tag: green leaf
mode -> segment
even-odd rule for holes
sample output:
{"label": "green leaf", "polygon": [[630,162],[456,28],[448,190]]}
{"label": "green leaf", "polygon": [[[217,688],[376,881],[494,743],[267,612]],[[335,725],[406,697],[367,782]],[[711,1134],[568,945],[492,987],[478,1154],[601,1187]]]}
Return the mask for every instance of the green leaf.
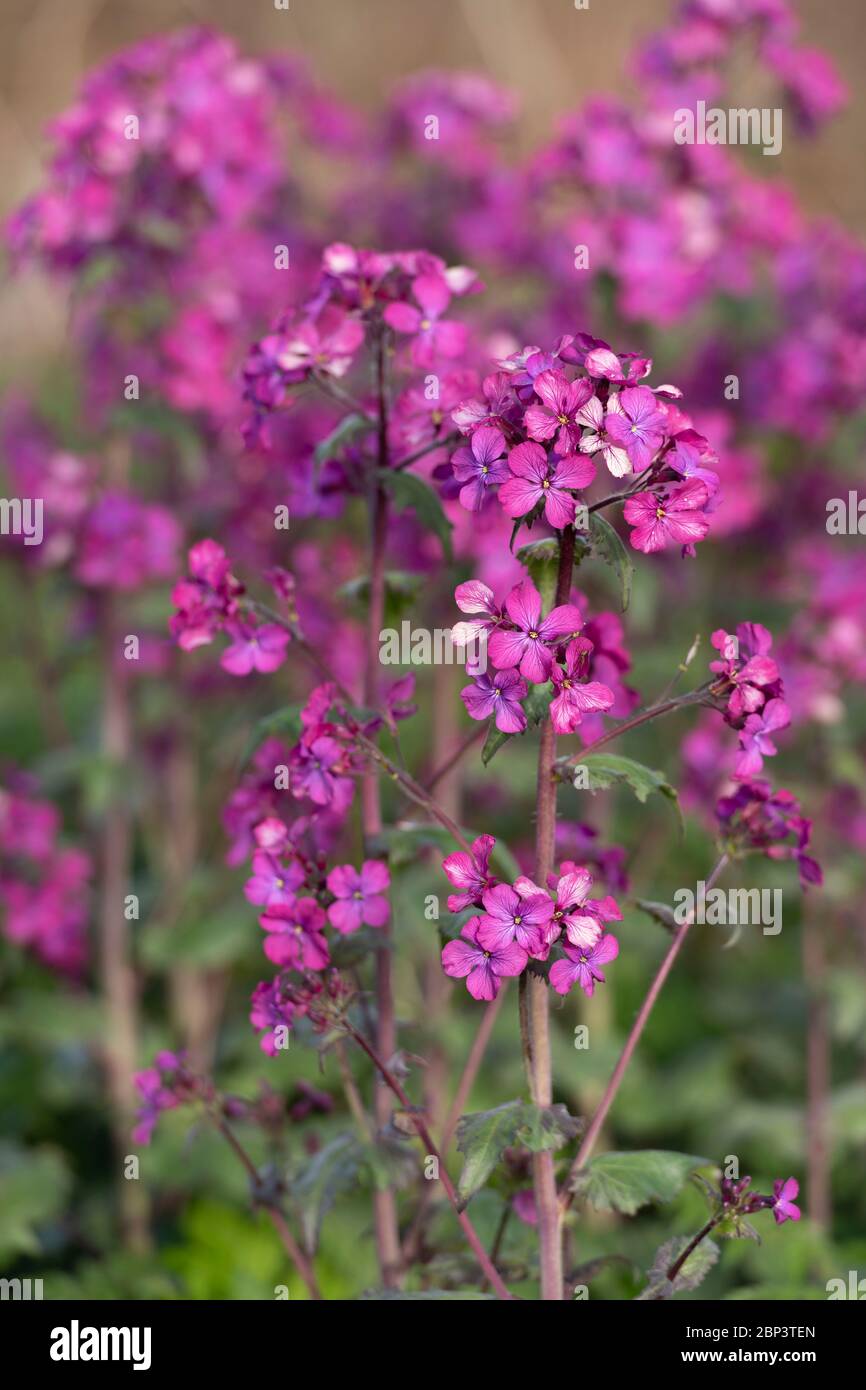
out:
{"label": "green leaf", "polygon": [[[528,696],[522,704],[527,720],[527,728],[536,727],[545,719],[554,695],[554,691],[552,682],[531,686]],[[511,739],[523,735],[513,735],[500,731],[491,720],[481,755],[483,764],[487,766],[502,746]]]}
{"label": "green leaf", "polygon": [[652,1266],[648,1273],[649,1283],[635,1301],[656,1301],[666,1299],[679,1292],[690,1291],[698,1287],[719,1259],[719,1247],[707,1236],[696,1246],[672,1281],[668,1279],[667,1272],[690,1242],[691,1237],[676,1237],[663,1244],[656,1253]]}
{"label": "green leaf", "polygon": [[328,436],[317,445],[314,451],[314,461],[320,466],[339,455],[346,446],[355,442],[372,428],[372,421],[361,413],[354,412],[345,416]]}
{"label": "green leaf", "polygon": [[628,549],[615,529],[599,512],[590,513],[590,532],[596,554],[616,572],[620,587],[621,608],[624,612],[629,606],[634,572],[634,567]]}
{"label": "green leaf", "polygon": [[292,1192],[301,1215],[306,1247],[309,1252],[315,1251],[322,1220],[341,1194],[354,1188],[364,1160],[363,1145],[353,1133],[348,1132],[339,1135],[319,1150],[301,1174],[292,1184]]}
{"label": "green leaf", "polygon": [[632,1216],[642,1207],[654,1202],[670,1202],[680,1192],[690,1175],[700,1168],[711,1166],[710,1160],[692,1155],[660,1150],[645,1150],[632,1152],[611,1152],[592,1159],[577,1175],[572,1189],[598,1210],[620,1212]]}
{"label": "green leaf", "polygon": [[584,1123],[569,1115],[567,1109],[561,1104],[540,1108],[529,1102],[514,1100],[491,1110],[462,1116],[458,1122],[456,1133],[458,1150],[464,1154],[464,1164],[458,1184],[458,1193],[463,1203],[482,1187],[500,1160],[506,1148],[521,1147],[536,1152],[558,1149],[581,1131]]}
{"label": "green leaf", "polygon": [[70,1173],[60,1152],[47,1147],[27,1149],[12,1143],[0,1145],[0,1258],[5,1266],[16,1255],[37,1255],[40,1251],[39,1228],[47,1224],[61,1212],[71,1184]]}
{"label": "green leaf", "polygon": [[382,484],[389,493],[398,512],[413,510],[422,526],[440,538],[446,559],[450,561],[452,557],[451,536],[452,526],[445,513],[439,496],[429,485],[416,475],[406,471],[380,470],[378,475]]}
{"label": "green leaf", "polygon": [[676,932],[678,926],[674,911],[668,904],[640,898],[635,900],[635,905],[672,934]]}
{"label": "green leaf", "polygon": [[542,599],[543,611],[549,611],[554,605],[558,574],[560,542],[554,537],[545,537],[522,546],[517,552],[516,558],[526,568]]}
{"label": "green leaf", "polygon": [[623,783],[630,787],[639,801],[644,804],[651,793],[658,793],[670,801],[682,822],[682,815],[676,790],[662,773],[624,756],[611,754],[605,751],[589,753],[579,759],[579,765],[587,769],[590,791],[605,790],[618,783]]}

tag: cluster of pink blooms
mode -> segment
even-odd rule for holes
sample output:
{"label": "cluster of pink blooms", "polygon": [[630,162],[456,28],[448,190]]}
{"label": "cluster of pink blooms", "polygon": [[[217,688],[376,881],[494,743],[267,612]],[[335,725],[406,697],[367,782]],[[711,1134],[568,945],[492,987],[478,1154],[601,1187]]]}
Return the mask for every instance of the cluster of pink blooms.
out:
{"label": "cluster of pink blooms", "polygon": [[795,1201],[799,1193],[799,1184],[795,1178],[773,1181],[773,1196],[759,1194],[750,1190],[752,1180],[750,1175],[738,1180],[723,1177],[720,1182],[719,1199],[723,1212],[746,1215],[767,1209],[772,1210],[776,1224],[783,1224],[786,1220],[797,1221],[801,1219],[801,1212]]}
{"label": "cluster of pink blooms", "polygon": [[761,853],[774,860],[792,860],[797,863],[800,879],[804,886],[822,884],[823,876],[820,866],[807,852],[811,836],[812,821],[804,816],[795,794],[785,789],[773,790],[765,780],[743,781],[732,794],[721,797],[715,807],[723,841],[734,854]]}
{"label": "cluster of pink blooms", "polygon": [[712,691],[723,704],[725,721],[739,732],[739,748],[734,767],[734,776],[741,780],[750,780],[763,769],[763,758],[778,753],[771,735],[787,727],[791,721],[790,711],[783,697],[783,686],[777,663],[769,654],[773,637],[763,625],[756,623],[739,624],[735,636],[720,629],[712,634],[712,644],[720,656],[709,665],[718,678]]}
{"label": "cluster of pink blooms", "polygon": [[529,524],[540,518],[557,531],[576,522],[576,494],[584,492],[595,481],[598,459],[616,480],[627,479],[628,496],[623,513],[631,528],[631,546],[648,554],[678,543],[689,556],[710,529],[709,515],[720,502],[716,454],[675,401],[683,394],[669,384],[653,388],[639,384],[651,371],[652,361],[631,354],[617,355],[607,343],[584,334],[562,336],[551,352],[530,346],[497,363],[499,370],[483,380],[483,398],[461,401],[451,417],[468,440],[450,459],[460,505],[477,512],[496,495],[507,517]]}
{"label": "cluster of pink blooms", "polygon": [[572,861],[563,861],[558,874],[551,874],[545,889],[522,875],[511,885],[499,881],[489,869],[496,838],[485,834],[475,839],[470,852],[458,851],[445,858],[443,868],[455,892],[448,896],[448,908],[456,914],[475,909],[456,938],[443,947],[442,962],[446,975],[466,979],[467,989],[475,1000],[490,1001],[497,997],[502,979],[520,975],[532,960],[545,963],[558,943],[565,955],[552,962],[549,973],[550,984],[559,994],[567,994],[576,982],[591,997],[596,983],[606,981],[602,966],[617,958],[619,948],[617,938],[605,930],[606,923],[621,920],[622,915],[613,897],[591,898],[592,874]]}
{"label": "cluster of pink blooms", "polygon": [[28,782],[16,776],[11,787],[0,789],[0,903],[4,916],[4,932],[10,941],[33,952],[46,965],[67,975],[80,976],[87,958],[88,885],[92,872],[91,860],[83,850],[60,844],[60,813],[52,803],[35,797]]}

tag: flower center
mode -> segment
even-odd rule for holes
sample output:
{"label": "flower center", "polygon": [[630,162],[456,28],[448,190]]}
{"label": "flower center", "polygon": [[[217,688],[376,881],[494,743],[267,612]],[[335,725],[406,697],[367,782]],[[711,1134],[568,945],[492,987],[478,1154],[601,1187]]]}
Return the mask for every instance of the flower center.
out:
{"label": "flower center", "polygon": [[542,483],[542,489],[550,489],[551,484],[549,479],[545,479]]}
{"label": "flower center", "polygon": [[517,916],[512,920],[514,920],[514,924],[517,925],[521,924],[522,920],[522,916]]}
{"label": "flower center", "polygon": [[481,472],[483,476],[489,473],[489,467],[486,465],[481,465]]}
{"label": "flower center", "polygon": [[529,630],[528,636],[533,640],[538,640],[540,634],[535,630]]}
{"label": "flower center", "polygon": [[430,319],[423,319],[420,325],[421,329],[426,331],[430,329],[432,325]]}
{"label": "flower center", "polygon": [[569,424],[568,416],[561,414],[557,417],[559,422],[563,425]]}
{"label": "flower center", "polygon": [[656,510],[656,515],[658,519],[663,519],[666,514],[663,508],[659,507]]}

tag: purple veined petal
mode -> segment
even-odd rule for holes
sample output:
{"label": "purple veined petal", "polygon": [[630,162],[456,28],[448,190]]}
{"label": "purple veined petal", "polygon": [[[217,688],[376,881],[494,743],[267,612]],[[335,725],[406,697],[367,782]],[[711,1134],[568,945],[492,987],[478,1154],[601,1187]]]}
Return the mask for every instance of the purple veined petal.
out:
{"label": "purple veined petal", "polygon": [[441,954],[442,965],[446,974],[453,978],[465,978],[473,969],[477,968],[479,961],[483,959],[483,954],[478,947],[467,941],[458,938],[447,943]]}
{"label": "purple veined petal", "polygon": [[611,708],[614,702],[613,692],[606,686],[599,682],[586,682],[588,683],[572,686],[572,692],[577,703],[584,710],[600,711]]}
{"label": "purple veined petal", "polygon": [[543,494],[542,490],[539,484],[526,479],[512,477],[500,487],[499,496],[499,501],[507,515],[515,519],[526,515],[532,510]]}
{"label": "purple veined petal", "polygon": [[475,968],[467,977],[467,988],[471,996],[478,1002],[492,1002],[497,996],[499,989],[499,980],[491,967],[491,961],[483,956]]}
{"label": "purple veined petal", "polygon": [[471,718],[479,721],[487,719],[496,709],[498,702],[494,693],[494,688],[488,676],[477,677],[475,683],[464,687],[460,693],[465,706]]}
{"label": "purple veined petal", "polygon": [[[545,517],[548,523],[556,529],[560,530],[573,523],[575,515],[575,500],[567,493],[552,487],[545,494]],[[521,511],[518,515],[523,515]]]}
{"label": "purple veined petal", "polygon": [[[506,609],[509,617],[525,634],[536,630],[540,627],[541,611],[541,599],[538,591],[531,579],[525,579],[511,590],[506,600]],[[508,664],[517,665],[516,661]]]}
{"label": "purple veined petal", "polygon": [[489,586],[478,580],[472,580],[458,585],[455,591],[455,599],[458,607],[462,612],[472,614],[484,614],[494,617],[498,616],[498,609],[495,603],[493,591]]}
{"label": "purple veined petal", "polygon": [[610,473],[615,477],[622,477],[632,472],[632,463],[626,450],[615,445],[609,444],[603,444],[603,459]]}
{"label": "purple veined petal", "polygon": [[583,618],[576,606],[569,604],[564,604],[556,607],[550,612],[537,629],[544,640],[562,639],[566,634],[578,633],[583,626]]}
{"label": "purple veined petal", "polygon": [[574,963],[567,959],[561,959],[554,962],[550,969],[549,980],[551,987],[558,993],[562,995],[568,994],[579,977],[581,971]]}
{"label": "purple veined petal", "polygon": [[360,929],[362,922],[362,902],[352,898],[340,898],[327,909],[328,920],[335,929],[342,934],[350,934]]}
{"label": "purple veined petal", "polygon": [[603,928],[600,922],[593,916],[575,912],[567,914],[563,920],[563,926],[567,940],[573,947],[578,948],[582,951],[587,951],[595,947],[602,935]]}
{"label": "purple veined petal", "polygon": [[527,408],[524,417],[524,426],[534,440],[550,440],[558,431],[560,423],[555,415],[545,406],[533,405]]}
{"label": "purple veined petal", "polygon": [[590,486],[596,475],[596,470],[594,465],[590,460],[574,455],[565,455],[558,460],[553,481],[557,488],[580,490]]}
{"label": "purple veined petal", "polygon": [[490,638],[488,644],[488,653],[491,663],[498,669],[506,669],[520,666],[527,645],[529,640],[522,631],[510,631],[502,629],[497,629]]}
{"label": "purple veined petal", "polygon": [[553,661],[552,653],[543,645],[542,640],[526,639],[523,656],[519,668],[522,675],[529,681],[535,684],[543,684],[549,679],[550,671]]}
{"label": "purple veined petal", "polygon": [[547,475],[548,471],[548,461],[546,452],[539,444],[532,442],[527,442],[516,446],[508,453],[508,463],[511,473],[516,477],[540,484]]}

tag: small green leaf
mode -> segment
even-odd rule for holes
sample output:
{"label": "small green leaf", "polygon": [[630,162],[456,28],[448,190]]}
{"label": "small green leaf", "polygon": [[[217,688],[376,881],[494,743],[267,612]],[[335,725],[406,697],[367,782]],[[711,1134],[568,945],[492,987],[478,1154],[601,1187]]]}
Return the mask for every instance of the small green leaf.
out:
{"label": "small green leaf", "polygon": [[450,561],[452,556],[451,539],[452,526],[445,513],[439,495],[418,476],[407,471],[380,470],[378,475],[382,484],[389,493],[398,512],[413,510],[422,526],[437,536],[441,542],[446,559]]}
{"label": "small green leaf", "polygon": [[483,1186],[501,1158],[506,1148],[521,1147],[533,1152],[558,1149],[580,1132],[583,1122],[569,1115],[564,1105],[538,1107],[528,1102],[514,1100],[491,1110],[461,1116],[457,1126],[457,1147],[464,1155],[464,1164],[458,1185],[458,1193],[464,1203]]}
{"label": "small green leaf", "polygon": [[635,900],[635,904],[638,908],[656,921],[668,931],[674,933],[678,926],[674,911],[669,905],[659,902],[640,898]]}
{"label": "small green leaf", "polygon": [[590,531],[595,551],[603,561],[614,569],[620,585],[621,609],[625,611],[629,604],[634,572],[634,567],[627,548],[620,536],[609,522],[597,512],[590,513]]}
{"label": "small green leaf", "polygon": [[662,773],[629,758],[600,751],[596,753],[588,753],[580,758],[579,765],[587,769],[590,790],[605,790],[618,783],[623,783],[630,787],[639,801],[644,804],[651,793],[658,793],[670,801],[682,822],[682,816],[677,792]]}
{"label": "small green leaf", "polygon": [[316,1153],[306,1168],[292,1183],[292,1192],[301,1215],[306,1248],[311,1253],[315,1251],[323,1218],[341,1194],[354,1188],[364,1160],[363,1145],[354,1134],[347,1132],[337,1136]]}
{"label": "small green leaf", "polygon": [[572,1189],[597,1209],[633,1215],[642,1207],[654,1202],[668,1202],[678,1195],[690,1175],[698,1169],[711,1166],[710,1160],[692,1155],[660,1150],[645,1150],[632,1152],[611,1152],[592,1159],[577,1175]]}
{"label": "small green leaf", "polygon": [[314,451],[314,460],[318,466],[338,456],[345,447],[355,442],[372,428],[372,421],[361,413],[354,412],[345,416],[328,436],[317,445]]}
{"label": "small green leaf", "polygon": [[667,1272],[690,1242],[691,1237],[676,1237],[663,1244],[656,1253],[652,1266],[648,1273],[649,1283],[635,1301],[661,1301],[679,1292],[690,1291],[698,1287],[719,1259],[719,1247],[707,1236],[696,1246],[672,1281],[668,1279]]}
{"label": "small green leaf", "polygon": [[545,537],[522,546],[517,552],[516,557],[525,568],[540,594],[544,612],[553,609],[557,585],[560,542],[554,537]]}

